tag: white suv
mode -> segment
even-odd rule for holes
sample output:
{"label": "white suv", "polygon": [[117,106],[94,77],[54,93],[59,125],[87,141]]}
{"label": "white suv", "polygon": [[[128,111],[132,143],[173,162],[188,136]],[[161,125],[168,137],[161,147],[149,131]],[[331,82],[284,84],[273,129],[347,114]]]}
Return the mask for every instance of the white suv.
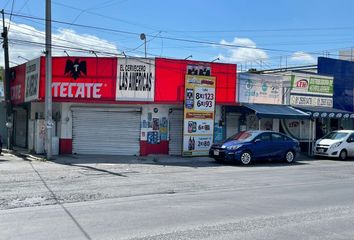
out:
{"label": "white suv", "polygon": [[338,131],[334,131],[329,133],[323,137],[317,140],[315,145],[314,154],[317,156],[336,157],[344,161],[348,157],[354,157],[354,130],[340,130]]}

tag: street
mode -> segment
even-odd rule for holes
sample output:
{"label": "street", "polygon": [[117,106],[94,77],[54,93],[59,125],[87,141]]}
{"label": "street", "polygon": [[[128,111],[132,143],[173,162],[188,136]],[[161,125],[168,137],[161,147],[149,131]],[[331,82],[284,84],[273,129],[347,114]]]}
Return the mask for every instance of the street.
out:
{"label": "street", "polygon": [[352,224],[354,220],[354,160],[345,161],[299,158],[297,163],[291,165],[274,162],[261,163],[246,167],[235,165],[221,165],[208,158],[153,157],[77,156],[62,157],[52,161],[34,161],[5,153],[0,158],[0,239],[242,239],[353,239],[354,231]]}

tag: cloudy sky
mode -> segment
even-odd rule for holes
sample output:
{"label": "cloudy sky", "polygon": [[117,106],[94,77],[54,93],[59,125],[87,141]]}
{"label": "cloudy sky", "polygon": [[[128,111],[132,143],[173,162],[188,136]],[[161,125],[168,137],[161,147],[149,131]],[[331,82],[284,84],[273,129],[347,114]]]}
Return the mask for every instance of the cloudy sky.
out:
{"label": "cloudy sky", "polygon": [[[153,57],[185,58],[191,55],[193,60],[211,61],[215,60],[236,63],[244,68],[267,69],[288,66],[315,64],[318,56],[328,56],[337,57],[338,50],[352,47],[354,43],[354,17],[351,11],[354,7],[354,1],[342,0],[341,4],[328,0],[302,0],[292,1],[270,0],[266,1],[258,0],[249,1],[231,0],[214,1],[210,0],[178,1],[153,0],[149,1],[135,0],[75,0],[52,0],[53,56],[63,56],[67,54],[71,56],[82,55],[115,56],[123,53],[129,56],[145,56],[144,41],[140,39],[140,34],[145,33],[148,56]],[[10,50],[10,65],[16,65],[44,54],[44,1],[32,0],[0,0],[0,7],[5,9],[6,24],[9,28]],[[1,51],[0,65],[3,65],[3,55]]]}

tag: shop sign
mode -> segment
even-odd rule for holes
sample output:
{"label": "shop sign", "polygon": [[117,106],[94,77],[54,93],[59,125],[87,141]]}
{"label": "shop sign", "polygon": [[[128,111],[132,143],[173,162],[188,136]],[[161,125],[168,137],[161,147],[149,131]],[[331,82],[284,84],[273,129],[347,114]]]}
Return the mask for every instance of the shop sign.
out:
{"label": "shop sign", "polygon": [[152,59],[142,59],[118,58],[117,84],[116,85],[116,101],[154,101],[155,74],[155,61]]}
{"label": "shop sign", "polygon": [[15,67],[10,70],[14,73],[13,74],[14,78],[10,80],[10,96],[11,102],[15,105],[20,104],[24,102],[25,88],[25,80],[26,68],[26,64],[22,64],[20,65]]}
{"label": "shop sign", "polygon": [[238,81],[239,83],[239,95],[238,93],[239,98],[238,101],[244,103],[259,103],[278,104],[282,104],[283,98],[283,78],[280,76],[274,76],[254,74],[243,73],[238,75],[239,77]]}
{"label": "shop sign", "polygon": [[[69,99],[72,101],[85,101],[89,100],[94,101],[114,101],[115,97],[115,89],[117,58],[101,58],[77,57],[73,58],[69,57],[53,58],[52,96],[56,99]],[[45,77],[44,73],[41,77],[40,97],[45,98]],[[42,64],[44,64],[44,60],[43,58]]]}
{"label": "shop sign", "polygon": [[25,102],[31,101],[33,100],[37,100],[39,96],[39,90],[40,70],[40,58],[37,58],[26,63],[25,82]]}
{"label": "shop sign", "polygon": [[333,105],[333,101],[332,97],[322,96],[317,96],[297,95],[291,95],[290,98],[290,103],[291,105],[306,106],[313,106],[328,107],[332,107]]}
{"label": "shop sign", "polygon": [[302,74],[300,75],[292,75],[291,78],[291,93],[297,93],[314,94],[329,95],[333,95],[333,77],[320,76],[307,74]]}
{"label": "shop sign", "polygon": [[214,77],[206,76],[186,75],[185,86],[184,116],[183,152],[183,156],[199,156],[208,155],[208,152],[213,142],[214,123],[215,101],[215,92],[216,78]]}

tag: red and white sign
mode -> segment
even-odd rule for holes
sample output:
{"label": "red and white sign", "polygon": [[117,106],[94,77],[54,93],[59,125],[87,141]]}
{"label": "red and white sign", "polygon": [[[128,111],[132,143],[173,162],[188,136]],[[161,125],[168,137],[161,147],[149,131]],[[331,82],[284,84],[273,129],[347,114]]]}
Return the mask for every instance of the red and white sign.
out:
{"label": "red and white sign", "polygon": [[[52,95],[54,100],[58,101],[62,100],[79,101],[94,101],[98,100],[103,101],[115,101],[116,74],[117,58],[89,57],[58,57],[53,59]],[[41,82],[40,97],[45,98],[45,61],[42,59],[43,70],[41,70]]]}
{"label": "red and white sign", "polygon": [[26,64],[22,64],[11,69],[12,74],[15,78],[10,81],[10,94],[12,103],[16,105],[24,102],[25,88],[25,80]]}
{"label": "red and white sign", "polygon": [[118,58],[118,66],[116,90],[116,101],[154,101],[155,83],[155,60],[153,59],[135,58],[137,59],[127,58]]}

